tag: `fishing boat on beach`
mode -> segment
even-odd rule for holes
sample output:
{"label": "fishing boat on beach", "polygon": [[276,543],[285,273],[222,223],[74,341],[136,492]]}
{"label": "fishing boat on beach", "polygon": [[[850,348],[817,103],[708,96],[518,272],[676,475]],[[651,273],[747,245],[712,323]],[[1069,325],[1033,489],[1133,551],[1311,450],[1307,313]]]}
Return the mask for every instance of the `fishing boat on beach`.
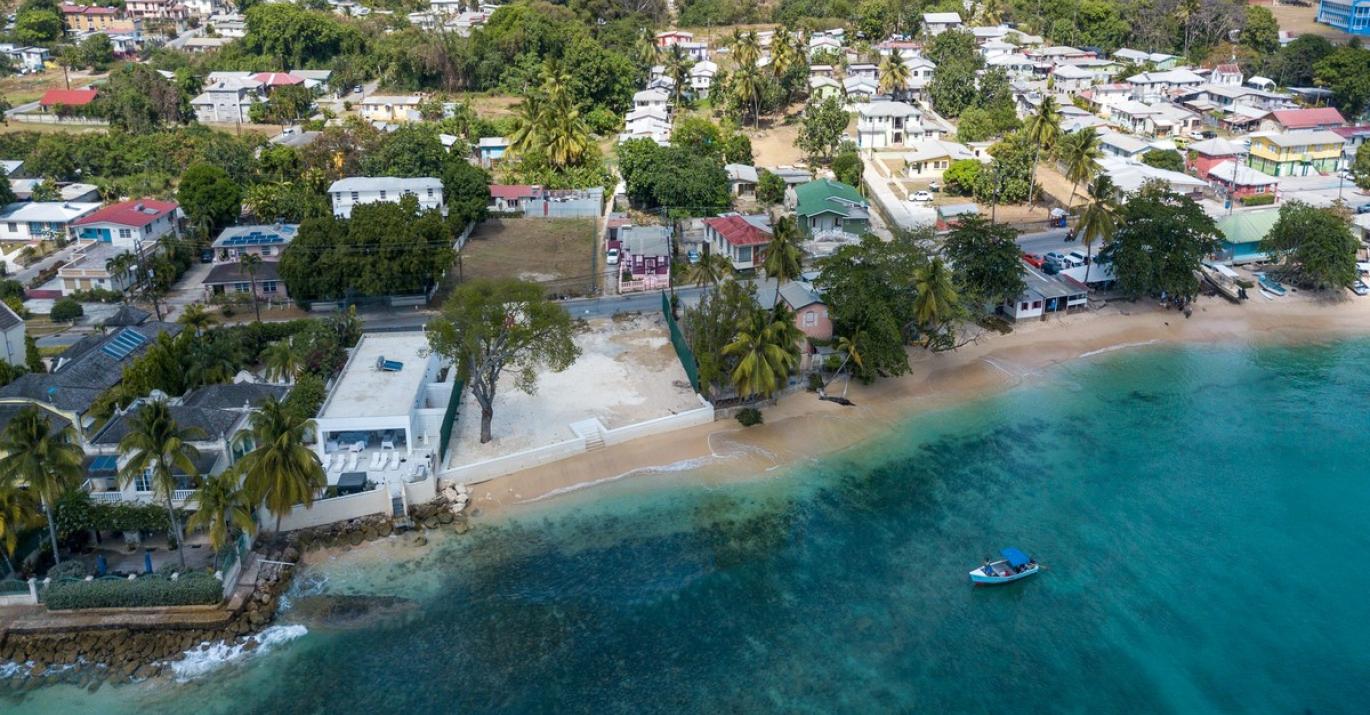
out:
{"label": "fishing boat on beach", "polygon": [[1283,297],[1286,293],[1286,289],[1281,283],[1274,279],[1263,273],[1258,273],[1257,276],[1260,288],[1265,292],[1277,297]]}
{"label": "fishing boat on beach", "polygon": [[1235,303],[1239,303],[1243,296],[1241,287],[1237,282],[1238,275],[1225,265],[1204,263],[1200,265],[1200,276],[1208,283],[1221,295]]}
{"label": "fishing boat on beach", "polygon": [[1019,549],[1012,547],[1007,547],[1000,552],[1003,559],[994,561],[987,559],[982,566],[969,572],[970,578],[973,583],[990,585],[1007,583],[1026,578],[1039,572],[1040,566],[1037,562]]}

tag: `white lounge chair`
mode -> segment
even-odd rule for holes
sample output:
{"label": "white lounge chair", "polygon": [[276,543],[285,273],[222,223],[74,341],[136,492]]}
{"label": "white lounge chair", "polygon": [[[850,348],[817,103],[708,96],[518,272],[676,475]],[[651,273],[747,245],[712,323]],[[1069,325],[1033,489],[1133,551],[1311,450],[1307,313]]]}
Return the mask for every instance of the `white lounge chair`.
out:
{"label": "white lounge chair", "polygon": [[384,460],[384,456],[382,452],[377,452],[372,454],[372,455],[369,467],[372,470],[379,470]]}
{"label": "white lounge chair", "polygon": [[401,458],[399,453],[396,451],[391,453],[388,470],[393,471],[399,468]]}
{"label": "white lounge chair", "polygon": [[358,457],[357,453],[351,453],[347,459],[346,470],[350,472],[355,470],[357,465]]}
{"label": "white lounge chair", "polygon": [[335,455],[330,455],[331,466],[330,466],[329,471],[336,474],[342,471],[345,461],[345,457],[339,453]]}

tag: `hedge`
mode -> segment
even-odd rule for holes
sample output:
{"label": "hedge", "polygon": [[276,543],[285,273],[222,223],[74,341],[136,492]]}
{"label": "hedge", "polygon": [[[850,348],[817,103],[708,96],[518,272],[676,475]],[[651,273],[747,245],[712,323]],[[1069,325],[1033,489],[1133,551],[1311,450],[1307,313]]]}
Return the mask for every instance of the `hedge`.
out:
{"label": "hedge", "polygon": [[1254,194],[1239,198],[1240,203],[1245,206],[1261,206],[1273,204],[1276,198],[1274,193],[1263,193],[1259,194]]}
{"label": "hedge", "polygon": [[155,607],[191,605],[217,605],[223,598],[223,586],[219,580],[207,573],[182,574],[176,581],[158,574],[142,576],[136,579],[109,578],[86,581],[55,581],[47,587],[44,597],[46,608],[54,610],[105,608]]}

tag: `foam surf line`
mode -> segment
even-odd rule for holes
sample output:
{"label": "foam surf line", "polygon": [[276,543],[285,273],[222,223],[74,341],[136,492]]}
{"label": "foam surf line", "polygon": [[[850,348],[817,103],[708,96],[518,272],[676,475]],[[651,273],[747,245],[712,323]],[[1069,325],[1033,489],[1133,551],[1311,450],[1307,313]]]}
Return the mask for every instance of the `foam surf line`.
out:
{"label": "foam surf line", "polygon": [[637,468],[615,475],[556,488],[532,498],[520,500],[518,504],[528,504],[612,482],[631,476],[642,474],[667,473],[685,471],[700,468],[721,457],[711,456],[682,460],[664,465]]}
{"label": "foam surf line", "polygon": [[[268,653],[275,647],[302,637],[309,632],[304,625],[274,625],[241,642],[231,644],[225,641],[205,642],[185,652],[183,659],[167,663],[177,682],[186,682],[213,672],[231,663],[243,660],[252,655]],[[249,651],[244,647],[248,641],[256,641],[257,647]]]}
{"label": "foam surf line", "polygon": [[1145,346],[1155,344],[1161,342],[1158,338],[1144,341],[1124,343],[1108,346],[1080,354],[1077,358],[1085,358],[1116,351]]}

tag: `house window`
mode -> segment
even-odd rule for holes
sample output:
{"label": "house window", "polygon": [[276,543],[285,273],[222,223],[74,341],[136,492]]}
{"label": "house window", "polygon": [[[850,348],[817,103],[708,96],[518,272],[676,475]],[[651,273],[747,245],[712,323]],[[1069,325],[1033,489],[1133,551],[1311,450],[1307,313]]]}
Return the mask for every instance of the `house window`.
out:
{"label": "house window", "polygon": [[386,190],[382,190],[379,192],[379,196],[381,200],[386,200],[387,196],[387,194]]}
{"label": "house window", "polygon": [[1040,309],[1042,306],[1042,301],[1033,301],[1032,306],[1033,309]]}
{"label": "house window", "polygon": [[359,192],[355,191],[351,192],[351,200],[356,203],[359,199]]}
{"label": "house window", "polygon": [[817,323],[817,317],[815,313],[811,311],[805,313],[803,322],[804,326],[809,327],[815,326]]}
{"label": "house window", "polygon": [[273,255],[273,249],[270,247],[261,247],[261,255],[265,256],[269,256]]}
{"label": "house window", "polygon": [[1019,310],[1022,311],[1027,311],[1029,308],[1029,303],[1025,302],[1021,302]]}
{"label": "house window", "polygon": [[132,234],[131,230],[126,228],[120,228],[119,231],[119,238],[131,238]]}
{"label": "house window", "polygon": [[433,198],[434,194],[434,192],[432,188],[428,188],[430,189],[427,189],[427,194],[428,198]]}
{"label": "house window", "polygon": [[264,293],[273,294],[277,292],[277,281],[264,281],[261,285],[261,291]]}
{"label": "house window", "polygon": [[11,233],[18,233],[18,224],[14,222],[8,222],[7,225],[7,230]]}
{"label": "house window", "polygon": [[240,282],[234,284],[234,290],[239,293],[248,293],[251,288],[251,284],[247,282]]}
{"label": "house window", "polygon": [[151,471],[149,468],[137,476],[135,480],[135,491],[140,492],[152,492],[152,484]]}

